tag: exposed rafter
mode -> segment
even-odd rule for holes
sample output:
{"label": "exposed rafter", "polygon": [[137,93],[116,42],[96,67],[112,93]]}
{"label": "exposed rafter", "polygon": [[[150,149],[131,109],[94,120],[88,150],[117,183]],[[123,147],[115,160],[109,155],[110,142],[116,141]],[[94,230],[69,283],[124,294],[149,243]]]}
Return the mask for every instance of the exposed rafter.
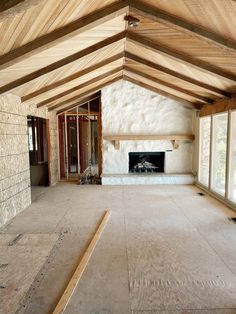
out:
{"label": "exposed rafter", "polygon": [[114,69],[104,73],[94,78],[65,91],[50,98],[38,103],[37,107],[40,107],[50,105],[50,103],[51,103],[75,92],[79,92],[82,89],[103,79],[119,72],[123,70],[123,66],[121,66]]}
{"label": "exposed rafter", "polygon": [[52,90],[76,79],[80,78],[85,75],[98,69],[111,63],[123,58],[124,56],[124,52],[122,52],[95,64],[89,67],[84,69],[64,78],[42,88],[24,96],[21,98],[22,102],[28,101],[29,100],[40,95],[48,92]]}
{"label": "exposed rafter", "polygon": [[82,106],[90,101],[94,100],[100,97],[101,95],[101,93],[99,92],[94,94],[83,98],[71,105],[66,107],[63,109],[57,111],[57,114],[60,114],[72,109],[78,106]]}
{"label": "exposed rafter", "polygon": [[122,79],[123,76],[121,75],[113,79],[107,81],[107,82],[100,84],[97,86],[90,89],[83,93],[66,100],[60,103],[49,107],[48,110],[51,111],[57,109],[70,103],[72,103],[76,101],[80,101],[80,99],[90,95],[98,91],[102,88],[115,82]]}
{"label": "exposed rafter", "polygon": [[0,3],[0,23],[3,19],[14,16],[22,12],[23,11],[27,10],[43,1],[44,0],[2,0]]}
{"label": "exposed rafter", "polygon": [[0,94],[6,92],[23,85],[29,82],[46,74],[48,74],[54,71],[63,67],[64,66],[76,61],[97,51],[108,46],[109,45],[113,44],[125,38],[125,32],[120,32],[122,33],[117,34],[89,47],[82,50],[70,56],[60,60],[30,74],[23,77],[1,87],[0,88]]}
{"label": "exposed rafter", "polygon": [[231,97],[231,94],[223,90],[217,88],[208,84],[201,82],[193,78],[191,78],[185,75],[180,73],[164,67],[153,62],[140,57],[134,54],[127,52],[125,52],[125,57],[131,60],[139,63],[149,67],[155,70],[157,70],[187,82],[200,87],[208,91],[211,91],[221,96],[230,97]]}
{"label": "exposed rafter", "polygon": [[199,113],[199,116],[205,116],[218,113],[223,112],[230,110],[235,110],[236,108],[236,96],[234,96],[230,99],[223,99],[219,100],[214,103],[214,106],[204,105],[201,109]]}
{"label": "exposed rafter", "polygon": [[132,32],[127,32],[127,40],[135,44],[158,53],[185,64],[190,65],[207,73],[222,79],[222,78],[230,80],[236,82],[236,75],[226,72],[223,70],[215,66],[203,61],[193,58],[186,54],[180,53],[179,52],[154,42],[146,37],[131,33]]}
{"label": "exposed rafter", "polygon": [[181,31],[204,40],[221,48],[232,51],[232,52],[236,53],[236,42],[233,41],[198,26],[194,24],[189,23],[175,16],[169,14],[159,9],[149,6],[138,0],[131,0],[129,1],[132,12],[137,13],[154,21],[160,22],[165,24],[170,27]]}
{"label": "exposed rafter", "polygon": [[195,93],[188,90],[182,88],[178,86],[173,84],[159,79],[141,71],[134,69],[133,68],[129,66],[125,66],[124,69],[126,71],[137,75],[147,79],[153,82],[170,88],[181,93],[192,97],[204,102],[205,103],[211,103],[215,102],[211,99],[201,95],[199,95]]}
{"label": "exposed rafter", "polygon": [[202,104],[194,103],[193,103],[184,99],[174,95],[170,93],[168,93],[162,90],[145,83],[142,83],[144,82],[132,78],[124,74],[123,79],[132,83],[136,85],[154,92],[159,94],[163,96],[174,100],[188,107],[199,109],[201,105]]}
{"label": "exposed rafter", "polygon": [[75,21],[50,33],[38,38],[33,41],[26,44],[0,57],[0,70],[2,70],[43,51],[52,47],[77,35],[83,32],[91,29],[110,20],[127,12],[128,6],[125,1],[121,1],[108,6],[89,15]]}

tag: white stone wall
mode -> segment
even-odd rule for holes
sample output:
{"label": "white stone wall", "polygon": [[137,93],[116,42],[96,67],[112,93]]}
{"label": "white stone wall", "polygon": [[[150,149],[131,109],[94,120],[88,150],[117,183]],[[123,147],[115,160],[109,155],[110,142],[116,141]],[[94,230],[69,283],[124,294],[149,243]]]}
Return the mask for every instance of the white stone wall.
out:
{"label": "white stone wall", "polygon": [[[102,89],[102,131],[103,135],[131,134],[154,135],[161,134],[172,135],[193,133],[193,128],[195,117],[195,112],[172,100],[154,93],[125,81],[119,81]],[[179,150],[174,150],[170,141],[129,141],[121,142],[120,150],[114,150],[113,143],[103,140],[102,150],[103,154],[103,174],[128,174],[128,152],[161,151],[172,150],[166,153],[165,168],[165,173],[169,173],[179,174],[192,172],[193,153],[193,144],[188,142],[181,142]]]}
{"label": "white stone wall", "polygon": [[22,104],[19,97],[10,94],[5,96],[0,96],[0,226],[4,224],[25,208],[30,205],[31,201],[30,181],[29,158],[28,144],[27,125],[27,115],[31,115],[49,119],[50,131],[50,146],[51,158],[50,163],[52,185],[56,183],[58,179],[58,160],[57,137],[57,124],[55,114],[48,113],[46,109],[37,109],[35,105],[31,104]]}

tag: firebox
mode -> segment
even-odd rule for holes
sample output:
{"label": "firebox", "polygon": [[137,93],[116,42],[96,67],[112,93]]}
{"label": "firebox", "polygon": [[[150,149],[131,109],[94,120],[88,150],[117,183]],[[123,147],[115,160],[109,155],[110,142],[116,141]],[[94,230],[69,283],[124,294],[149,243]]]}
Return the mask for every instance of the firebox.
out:
{"label": "firebox", "polygon": [[129,155],[129,173],[164,173],[165,152],[130,152]]}

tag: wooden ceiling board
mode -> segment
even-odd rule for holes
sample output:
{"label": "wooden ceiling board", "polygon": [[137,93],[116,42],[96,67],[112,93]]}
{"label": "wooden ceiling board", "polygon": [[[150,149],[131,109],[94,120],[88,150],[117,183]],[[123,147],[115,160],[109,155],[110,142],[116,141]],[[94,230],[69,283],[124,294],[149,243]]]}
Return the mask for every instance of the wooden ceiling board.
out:
{"label": "wooden ceiling board", "polygon": [[56,88],[52,90],[51,90],[31,99],[29,101],[36,104],[52,97],[68,90],[86,82],[96,77],[119,67],[123,66],[123,59],[119,59],[121,60],[118,60],[93,71],[75,80],[71,81]]}
{"label": "wooden ceiling board", "polygon": [[117,80],[122,78],[123,72],[124,71],[121,71],[104,79],[99,81],[99,82],[94,83],[87,87],[80,90],[80,92],[72,97],[68,97],[66,100],[59,102],[55,102],[51,104],[47,107],[51,110],[54,110],[60,108],[60,109],[68,105],[72,104],[80,98],[83,97],[87,96],[90,94],[92,94],[100,90],[102,87],[103,86],[111,84],[113,80]]}
{"label": "wooden ceiling board", "polygon": [[200,81],[204,82],[217,87],[221,89],[226,90],[231,87],[232,87],[232,83],[225,79],[220,79],[210,74],[204,72],[194,67],[180,62],[156,52],[147,48],[142,47],[136,44],[127,41],[126,45],[127,51],[136,54],[140,56],[163,66],[179,72],[188,76],[195,78]]}
{"label": "wooden ceiling board", "polygon": [[[162,19],[155,20],[146,14],[136,10],[129,12],[141,20],[138,28],[128,28],[128,39],[124,41],[124,31],[128,24],[124,19],[126,12],[122,11],[117,18],[118,11],[108,19],[104,13],[106,23],[103,18],[98,26],[96,12],[112,4],[122,3],[122,10],[127,8],[123,0],[26,0],[35,2],[33,6],[12,16],[0,20],[0,54],[2,58],[0,64],[0,93],[13,92],[21,97],[55,85],[53,89],[48,89],[46,93],[37,94],[31,101],[41,102],[47,99],[83,84],[112,70],[124,63],[130,67],[128,73],[135,80],[142,78],[149,85],[164,91],[185,99],[190,102],[204,102],[207,98],[214,99],[236,92],[236,35],[235,31],[236,1],[228,0],[129,0],[130,6],[140,3],[155,8],[193,25],[193,29],[184,30],[183,23],[179,26]],[[122,53],[125,49],[129,52],[173,71],[166,73],[159,69],[126,59],[116,61],[85,73],[80,77],[71,76],[118,53]],[[90,28],[86,30],[82,24],[80,34],[76,29],[70,29],[70,23],[75,22],[76,27],[79,20],[92,14],[95,19],[91,18]],[[41,49],[42,37],[56,31],[59,37],[48,37]],[[206,36],[193,33],[200,27],[205,31]],[[67,81],[64,86],[55,84],[71,77],[71,82]],[[62,27],[70,31],[64,33],[57,30]],[[132,34],[139,36],[139,41],[132,39]],[[39,38],[38,45],[33,46],[33,41]],[[31,42],[31,48],[27,47],[21,47]],[[213,37],[207,40],[207,36],[212,33]],[[174,71],[180,76],[173,77]],[[201,86],[192,83],[202,82]],[[213,89],[206,90],[207,85]],[[121,38],[115,34],[123,34]],[[227,47],[229,42],[233,45]]]}
{"label": "wooden ceiling board", "polygon": [[67,77],[73,74],[99,62],[103,60],[113,56],[118,53],[121,53],[124,49],[124,39],[114,44],[108,46],[82,58],[73,63],[63,67],[50,73],[36,79],[17,88],[11,90],[11,92],[21,97],[25,95],[33,92],[43,87],[47,86],[56,82],[57,81]]}
{"label": "wooden ceiling board", "polygon": [[122,71],[123,71],[123,65],[113,69],[110,71],[104,72],[103,70],[102,74],[95,76],[94,77],[87,80],[85,80],[80,84],[76,86],[69,89],[65,90],[61,93],[57,94],[50,98],[48,98],[41,102],[37,103],[37,107],[41,107],[46,105],[50,105],[50,103],[53,103],[58,101],[60,102],[65,100],[69,97],[73,97],[73,95],[76,95],[85,88],[104,79]]}
{"label": "wooden ceiling board", "polygon": [[133,33],[144,36],[150,39],[154,42],[182,53],[186,54],[193,58],[207,62],[224,70],[230,73],[236,73],[236,52],[229,51],[218,46],[185,33],[178,30],[170,27],[158,22],[153,22],[148,19],[136,14],[135,16],[140,20],[140,25],[136,28],[131,31]]}
{"label": "wooden ceiling board", "polygon": [[[47,34],[58,28],[68,24],[106,6],[115,2],[114,0],[108,0],[104,1],[98,0],[48,0],[40,1],[38,5],[34,6],[22,12],[11,18],[11,26],[6,34],[5,43],[8,43],[4,50],[5,53],[13,49],[28,43],[37,38]],[[9,25],[9,19],[5,19],[0,24],[0,32],[5,29],[7,24]],[[12,40],[8,40],[12,38]]]}
{"label": "wooden ceiling board", "polygon": [[92,30],[85,32],[52,48],[42,52],[38,54],[16,64],[6,69],[1,70],[0,74],[2,78],[1,83],[4,85],[9,83],[21,77],[45,67],[51,64],[67,57],[85,49],[93,45],[117,34],[125,30],[125,25],[124,16],[121,16],[113,20],[103,24],[97,27]]}
{"label": "wooden ceiling board", "polygon": [[235,1],[229,0],[165,0],[143,0],[141,1],[147,5],[150,5],[158,9],[165,11],[170,14],[174,15],[190,23],[197,25],[210,31],[218,34],[229,39],[236,41],[236,35],[235,31],[236,27],[236,22],[235,18],[236,14],[236,5]]}
{"label": "wooden ceiling board", "polygon": [[171,83],[177,85],[175,86],[183,87],[187,90],[191,91],[199,95],[210,98],[214,99],[218,99],[219,95],[216,93],[209,91],[198,86],[182,80],[176,77],[167,74],[152,68],[140,63],[133,61],[129,59],[126,59],[125,64],[126,65],[136,70],[141,71],[157,78],[158,79]]}
{"label": "wooden ceiling board", "polygon": [[201,103],[202,105],[206,103],[202,101],[188,95],[184,93],[182,93],[178,91],[163,85],[155,83],[154,81],[150,80],[143,76],[138,75],[129,71],[124,70],[125,75],[149,85],[154,87],[158,89],[171,94],[180,98],[188,101],[192,103]]}

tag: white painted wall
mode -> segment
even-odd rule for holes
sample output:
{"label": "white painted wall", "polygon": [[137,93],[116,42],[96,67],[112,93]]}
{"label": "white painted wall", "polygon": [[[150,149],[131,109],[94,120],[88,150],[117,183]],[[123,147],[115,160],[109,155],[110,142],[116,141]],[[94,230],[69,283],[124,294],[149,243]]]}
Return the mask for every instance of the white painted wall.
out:
{"label": "white painted wall", "polygon": [[[103,135],[131,134],[153,135],[161,134],[172,135],[193,133],[193,128],[195,116],[195,111],[185,107],[177,102],[144,89],[125,81],[119,81],[102,89],[102,131]],[[111,142],[103,140],[102,150],[103,152],[103,174],[128,174],[128,152],[161,151],[172,150],[173,148],[170,141],[131,141],[121,142],[121,146],[120,150],[115,150]],[[181,142],[180,148],[166,153],[166,157],[165,172],[177,174],[182,173],[192,173],[193,149],[193,144]]]}

